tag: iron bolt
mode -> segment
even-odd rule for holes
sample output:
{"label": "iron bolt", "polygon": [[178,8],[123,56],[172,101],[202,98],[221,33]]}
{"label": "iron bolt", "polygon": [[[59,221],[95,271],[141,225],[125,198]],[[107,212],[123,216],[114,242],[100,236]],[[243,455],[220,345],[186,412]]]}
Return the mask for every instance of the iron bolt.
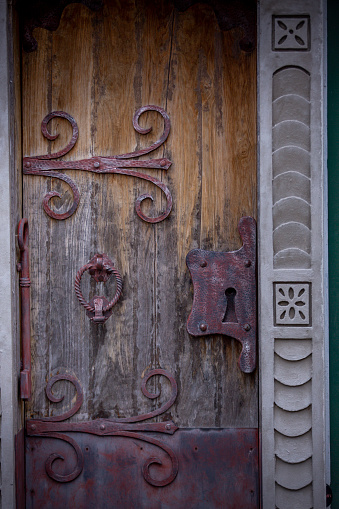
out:
{"label": "iron bolt", "polygon": [[202,267],[206,267],[207,266],[207,262],[205,261],[204,261],[199,265]]}
{"label": "iron bolt", "polygon": [[166,161],[164,158],[162,161],[161,159],[160,166],[164,167],[165,165],[166,167]]}
{"label": "iron bolt", "polygon": [[101,430],[105,430],[106,426],[103,424],[101,424],[100,427]]}
{"label": "iron bolt", "polygon": [[171,425],[170,424],[166,424],[165,427],[168,431],[169,430],[171,429]]}
{"label": "iron bolt", "polygon": [[30,162],[26,162],[25,165],[27,168],[31,167],[31,163]]}
{"label": "iron bolt", "polygon": [[252,328],[251,327],[247,322],[243,327],[243,329],[246,331],[248,331]]}
{"label": "iron bolt", "polygon": [[100,164],[99,162],[94,162],[94,166],[95,168],[99,168]]}
{"label": "iron bolt", "polygon": [[251,261],[249,260],[247,260],[245,264],[245,267],[250,267],[251,265]]}
{"label": "iron bolt", "polygon": [[206,331],[207,329],[207,325],[204,323],[203,322],[200,326],[201,331]]}
{"label": "iron bolt", "polygon": [[31,427],[32,430],[35,430],[36,429],[36,425],[34,424],[32,424]]}

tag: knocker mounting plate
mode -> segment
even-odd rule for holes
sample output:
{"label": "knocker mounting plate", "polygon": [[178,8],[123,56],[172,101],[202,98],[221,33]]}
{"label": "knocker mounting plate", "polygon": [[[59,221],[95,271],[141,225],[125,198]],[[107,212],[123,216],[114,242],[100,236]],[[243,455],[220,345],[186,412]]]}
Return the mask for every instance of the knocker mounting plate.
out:
{"label": "knocker mounting plate", "polygon": [[256,247],[256,221],[250,217],[242,217],[239,222],[238,228],[243,244],[239,250],[231,252],[218,252],[196,249],[189,252],[185,261],[190,271],[194,287],[194,295],[193,306],[187,324],[187,331],[194,336],[205,336],[211,334],[220,334],[229,336],[241,342],[242,350],[239,360],[240,369],[244,372],[251,373],[256,367]]}

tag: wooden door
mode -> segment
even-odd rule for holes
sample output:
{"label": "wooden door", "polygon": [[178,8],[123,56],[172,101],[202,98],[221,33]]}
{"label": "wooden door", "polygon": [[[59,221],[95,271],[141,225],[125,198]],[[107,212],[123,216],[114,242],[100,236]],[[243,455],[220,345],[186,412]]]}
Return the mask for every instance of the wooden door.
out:
{"label": "wooden door", "polygon": [[[237,228],[240,217],[256,215],[256,54],[241,51],[242,30],[221,31],[212,7],[197,3],[182,13],[168,1],[134,0],[123,2],[106,0],[102,9],[95,12],[80,4],[71,4],[64,10],[59,28],[54,32],[36,28],[37,51],[22,54],[23,153],[26,158],[49,154],[49,158],[24,162],[24,216],[28,218],[30,230],[32,353],[32,398],[26,405],[26,507],[129,507],[152,508],[258,507],[258,394],[257,371],[245,373],[239,369],[240,342],[226,336],[210,335],[196,338],[187,333],[186,325],[193,303],[193,285],[184,259],[193,248],[218,251],[238,250],[242,245]],[[83,267],[95,256],[105,253],[121,276],[122,293],[105,324],[91,321],[73,289],[76,277],[85,301],[104,294],[109,302],[117,292],[117,279],[113,274],[105,284],[95,281]],[[127,164],[123,172],[99,173],[115,164],[102,158],[135,152],[153,144],[170,124],[169,136],[155,150],[135,158],[132,154],[120,160]],[[139,108],[156,105],[159,111],[147,107],[138,120],[140,127],[153,129],[145,135],[135,130],[131,121]],[[74,148],[64,155],[52,156],[68,145],[75,120],[79,132]],[[47,130],[58,138],[50,141],[41,134],[41,121],[51,112],[66,112],[46,117]],[[136,177],[133,172],[149,175],[154,179]],[[139,199],[146,194],[154,199]]]}

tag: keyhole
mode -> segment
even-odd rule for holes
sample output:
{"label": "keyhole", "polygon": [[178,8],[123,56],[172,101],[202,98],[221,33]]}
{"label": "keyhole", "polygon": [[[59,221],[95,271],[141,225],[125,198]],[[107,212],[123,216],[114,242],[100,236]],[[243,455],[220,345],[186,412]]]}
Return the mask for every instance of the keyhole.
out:
{"label": "keyhole", "polygon": [[233,288],[227,288],[225,292],[226,298],[226,308],[224,317],[222,321],[223,323],[228,322],[234,323],[238,323],[238,320],[236,315],[235,306],[235,302],[236,290]]}

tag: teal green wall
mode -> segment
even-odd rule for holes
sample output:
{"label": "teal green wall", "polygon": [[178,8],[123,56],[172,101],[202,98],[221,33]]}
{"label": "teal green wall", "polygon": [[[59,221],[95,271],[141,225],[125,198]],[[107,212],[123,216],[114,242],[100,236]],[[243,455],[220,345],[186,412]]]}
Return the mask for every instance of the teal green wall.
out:
{"label": "teal green wall", "polygon": [[331,485],[333,492],[333,500],[332,509],[339,509],[339,0],[328,0],[328,146],[329,212],[329,277],[330,315],[330,399],[331,431]]}

